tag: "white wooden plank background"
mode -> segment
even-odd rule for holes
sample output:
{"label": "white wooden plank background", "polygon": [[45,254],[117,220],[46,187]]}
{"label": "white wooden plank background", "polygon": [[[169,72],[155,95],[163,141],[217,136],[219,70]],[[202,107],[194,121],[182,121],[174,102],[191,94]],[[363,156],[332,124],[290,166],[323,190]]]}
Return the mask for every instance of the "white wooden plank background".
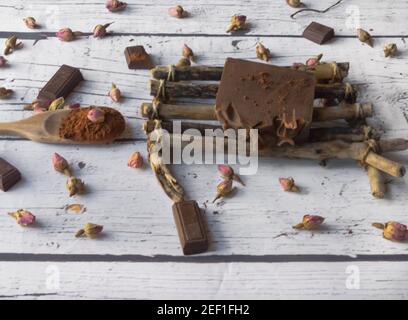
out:
{"label": "white wooden plank background", "polygon": [[[167,8],[174,4],[169,1],[129,1],[129,10],[119,14],[107,13],[103,2],[67,1],[0,1],[0,35],[23,31],[22,37],[36,36],[68,26],[76,30],[89,31],[97,23],[115,21],[111,28],[118,35],[99,40],[88,37],[69,43],[62,43],[54,37],[38,41],[24,40],[24,48],[8,56],[10,66],[0,70],[0,84],[16,91],[12,99],[0,101],[0,121],[18,120],[31,114],[21,110],[24,104],[30,102],[58,67],[64,63],[81,68],[85,80],[68,99],[75,102],[116,106],[126,117],[130,128],[126,141],[103,147],[52,146],[6,137],[0,138],[1,155],[21,169],[24,178],[14,189],[0,195],[0,297],[53,298],[41,287],[44,278],[18,274],[8,278],[6,270],[41,270],[54,260],[70,262],[57,263],[66,275],[63,288],[54,295],[60,298],[168,298],[174,293],[171,285],[178,281],[186,284],[179,291],[180,298],[191,297],[187,281],[199,281],[200,289],[194,298],[292,298],[311,297],[354,298],[407,298],[404,285],[387,286],[382,279],[406,281],[406,243],[398,244],[383,240],[379,231],[370,226],[371,222],[393,220],[408,223],[406,212],[407,186],[404,179],[390,179],[390,198],[377,201],[370,196],[366,173],[353,162],[331,162],[326,169],[308,161],[261,160],[258,175],[245,178],[247,188],[239,187],[237,194],[218,205],[209,204],[219,179],[215,166],[175,166],[175,173],[192,197],[204,208],[211,240],[210,252],[202,255],[214,263],[202,264],[188,263],[181,256],[169,201],[159,188],[150,170],[133,171],[126,166],[127,155],[136,150],[145,154],[145,139],[141,129],[140,103],[150,99],[147,87],[148,71],[127,70],[123,54],[125,46],[143,44],[158,64],[170,64],[178,60],[183,42],[193,48],[200,64],[221,65],[227,56],[256,60],[255,45],[259,40],[272,50],[274,64],[287,65],[321,52],[328,59],[351,62],[350,81],[360,85],[360,101],[372,101],[377,111],[372,123],[383,128],[387,137],[408,137],[407,114],[408,110],[406,35],[407,1],[382,2],[375,6],[368,0],[348,1],[324,15],[306,13],[293,21],[288,16],[293,11],[282,1],[236,1],[232,3],[216,0],[209,5],[202,1],[184,1],[183,6],[193,14],[191,18],[180,20],[167,17]],[[54,151],[60,152],[71,162],[78,176],[86,182],[90,190],[88,194],[72,200],[67,197],[62,176],[53,171],[49,158]],[[332,25],[341,36],[328,45],[318,46],[299,37],[304,27],[313,20]],[[358,6],[361,14],[361,24],[377,36],[375,50],[362,44],[353,37],[355,31],[346,27],[347,6]],[[343,277],[349,256],[356,257],[369,284],[357,292],[345,290]],[[306,212],[327,216],[327,227],[319,232],[293,232],[292,227]],[[251,30],[245,34],[230,36],[224,33],[230,14],[245,13],[251,23]],[[29,209],[37,215],[39,223],[35,228],[21,229],[5,212],[20,208]],[[106,233],[100,240],[74,239],[73,233],[87,221],[104,224]],[[280,192],[277,177],[293,175],[305,192],[298,195]],[[125,95],[124,103],[114,105],[106,95],[112,81],[117,83]],[[381,47],[386,42],[396,42],[402,53],[393,59],[384,59]],[[44,27],[38,32],[27,30],[21,20],[26,15],[33,15]],[[87,206],[87,212],[81,215],[64,212],[64,206],[75,201]],[[276,287],[275,272],[284,272],[288,265],[295,275],[292,282],[289,271]],[[107,285],[100,289],[89,286],[92,277],[106,280]],[[184,280],[170,274],[181,264],[187,273]],[[329,278],[337,275],[335,284],[316,280],[319,273]],[[391,156],[407,165],[408,151]],[[224,289],[218,289],[226,274],[232,280]],[[150,289],[142,293],[136,288],[147,283]],[[237,293],[235,283],[249,283]],[[333,1],[319,1],[319,7],[324,8]],[[164,273],[169,276],[156,283],[156,277]],[[152,262],[137,262],[151,256]],[[252,275],[253,270],[258,270],[256,282]],[[82,170],[78,166],[79,161],[86,164]],[[374,259],[395,261],[378,263]],[[104,262],[80,262],[85,259]],[[320,262],[334,258],[337,262]],[[74,284],[79,282],[80,286],[75,292]],[[89,263],[95,267],[84,270]],[[132,263],[123,262],[128,256]],[[205,279],[214,284],[206,286]],[[311,285],[317,282],[315,292]],[[283,290],[286,285],[293,289]]]}

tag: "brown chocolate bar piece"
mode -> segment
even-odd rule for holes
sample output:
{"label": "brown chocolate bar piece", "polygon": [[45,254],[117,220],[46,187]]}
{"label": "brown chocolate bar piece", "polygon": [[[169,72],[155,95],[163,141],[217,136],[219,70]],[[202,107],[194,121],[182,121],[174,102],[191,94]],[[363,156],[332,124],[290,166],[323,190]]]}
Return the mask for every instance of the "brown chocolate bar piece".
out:
{"label": "brown chocolate bar piece", "polygon": [[129,69],[151,69],[153,66],[150,56],[146,52],[143,46],[133,46],[131,47],[127,47],[125,50],[125,56],[127,64]]}
{"label": "brown chocolate bar piece", "polygon": [[228,58],[225,64],[216,98],[216,105],[215,109],[217,118],[225,129],[232,128],[259,129],[259,135],[268,138],[268,144],[274,145],[286,142],[293,144],[297,142],[303,142],[307,140],[312,120],[316,80],[312,74],[283,67],[237,59]]}
{"label": "brown chocolate bar piece", "polygon": [[320,24],[316,22],[312,22],[306,28],[303,33],[303,37],[309,40],[318,44],[322,44],[326,42],[334,37],[334,29],[330,27]]}
{"label": "brown chocolate bar piece", "polygon": [[190,200],[192,201],[183,201],[175,203],[172,206],[174,218],[176,225],[181,245],[184,255],[198,254],[204,252],[208,249],[208,240],[202,219],[200,210],[196,201]]}
{"label": "brown chocolate bar piece", "polygon": [[13,186],[21,179],[21,175],[18,169],[2,158],[0,158],[0,189],[4,191],[8,190]]}
{"label": "brown chocolate bar piece", "polygon": [[66,98],[72,91],[83,79],[82,75],[79,69],[66,65],[62,65],[59,69],[41,90],[38,95],[37,99],[51,100],[51,101],[61,97]]}

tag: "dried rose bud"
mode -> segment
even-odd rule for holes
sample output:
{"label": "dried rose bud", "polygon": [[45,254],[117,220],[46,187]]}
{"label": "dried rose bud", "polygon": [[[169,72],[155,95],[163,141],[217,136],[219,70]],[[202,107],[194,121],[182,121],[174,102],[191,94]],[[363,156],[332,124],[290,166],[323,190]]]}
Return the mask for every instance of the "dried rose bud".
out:
{"label": "dried rose bud", "polygon": [[124,10],[127,6],[127,3],[116,0],[108,0],[106,3],[106,8],[111,12],[116,12]]}
{"label": "dried rose bud", "polygon": [[17,223],[22,226],[25,226],[23,227],[29,226],[35,223],[36,217],[30,212],[23,209],[20,209],[15,212],[13,212],[7,213],[11,216],[15,218]]}
{"label": "dried rose bud", "polygon": [[33,102],[24,106],[24,110],[30,110],[39,109],[43,109],[48,110],[49,106],[51,103],[51,101],[50,100],[40,99],[35,99]]}
{"label": "dried rose bud", "polygon": [[270,50],[266,48],[263,44],[259,43],[258,43],[256,47],[256,53],[258,58],[265,61],[269,61],[270,57],[271,57]]}
{"label": "dried rose bud", "polygon": [[231,179],[245,186],[245,185],[241,179],[238,175],[234,173],[234,171],[231,167],[227,165],[221,164],[222,165],[218,165],[218,170],[221,174],[224,179]]}
{"label": "dried rose bud", "polygon": [[230,24],[226,32],[230,32],[242,29],[245,25],[246,21],[246,16],[244,15],[235,15],[231,17]]}
{"label": "dried rose bud", "polygon": [[6,65],[7,61],[3,56],[0,56],[0,67],[4,67]]}
{"label": "dried rose bud", "polygon": [[175,65],[177,67],[181,67],[190,66],[191,64],[191,63],[190,59],[184,57],[180,59]]}
{"label": "dried rose bud", "polygon": [[84,194],[85,192],[85,186],[83,181],[75,177],[71,176],[72,177],[69,177],[66,183],[66,188],[67,188],[69,192],[69,196],[71,197],[78,194]]}
{"label": "dried rose bud", "polygon": [[80,104],[78,103],[72,103],[70,104],[66,104],[64,105],[64,109],[66,109],[71,110],[80,108]]}
{"label": "dried rose bud", "polygon": [[61,156],[57,153],[54,153],[52,157],[52,162],[55,170],[68,176],[68,177],[71,176],[69,165],[66,159]]}
{"label": "dried rose bud", "polygon": [[303,3],[299,0],[286,0],[287,4],[292,7],[295,8],[297,8],[303,5]]}
{"label": "dried rose bud", "polygon": [[183,57],[184,57],[191,60],[192,61],[194,61],[194,54],[191,48],[189,47],[185,44],[183,46],[182,53]]}
{"label": "dried rose bud", "polygon": [[5,87],[0,87],[0,99],[8,98],[13,92],[13,90],[4,88]]}
{"label": "dried rose bud", "polygon": [[319,64],[322,58],[323,54],[320,54],[316,56],[311,58],[307,59],[305,64],[307,65],[305,66],[315,66]]}
{"label": "dried rose bud", "polygon": [[174,6],[176,7],[172,7],[168,9],[168,12],[170,16],[178,18],[183,18],[186,14],[186,13],[182,6],[178,5]]}
{"label": "dried rose bud", "polygon": [[220,183],[217,186],[217,192],[215,197],[213,201],[212,200],[213,204],[217,199],[224,197],[232,192],[233,188],[232,187],[232,180],[228,179],[230,180],[224,180]]}
{"label": "dried rose bud", "polygon": [[141,152],[135,152],[129,157],[127,165],[132,168],[141,168],[144,166],[144,162],[142,157],[140,153]]}
{"label": "dried rose bud", "polygon": [[105,37],[107,33],[107,28],[113,23],[108,23],[104,25],[99,24],[94,27],[93,32],[93,37],[96,38],[100,38]]}
{"label": "dried rose bud", "polygon": [[34,107],[32,110],[34,115],[37,114],[42,113],[47,111],[47,109],[42,108],[38,107]]}
{"label": "dried rose bud", "polygon": [[77,37],[83,35],[81,34],[83,33],[78,31],[74,32],[69,28],[62,28],[64,29],[60,29],[56,34],[56,35],[59,40],[69,42],[75,40]]}
{"label": "dried rose bud", "polygon": [[89,120],[94,123],[101,123],[105,121],[105,112],[102,110],[98,108],[95,108],[88,111],[87,116],[88,120]]}
{"label": "dried rose bud", "polygon": [[112,85],[111,89],[108,94],[114,102],[119,102],[121,98],[121,92],[113,82]]}
{"label": "dried rose bud", "polygon": [[22,46],[22,42],[17,42],[17,37],[14,35],[5,40],[5,47],[4,54],[7,55],[11,53],[16,49],[20,48]]}
{"label": "dried rose bud", "polygon": [[373,226],[382,230],[383,230],[383,237],[386,239],[393,241],[403,241],[407,238],[408,234],[407,226],[403,224],[393,221],[391,221],[384,224],[380,223],[373,223],[372,226]]}
{"label": "dried rose bud", "polygon": [[373,47],[373,40],[370,34],[366,31],[360,28],[357,29],[357,34],[358,38],[361,42],[365,43],[371,47]]}
{"label": "dried rose bud", "polygon": [[91,223],[86,223],[83,228],[84,229],[80,229],[75,235],[75,237],[78,237],[85,236],[89,238],[93,238],[100,234],[103,230],[103,227],[104,226]]}
{"label": "dried rose bud", "polygon": [[302,223],[296,225],[292,227],[296,229],[300,229],[311,230],[316,229],[324,222],[325,218],[322,217],[317,215],[305,215],[303,218]]}
{"label": "dried rose bud", "polygon": [[387,43],[384,47],[384,49],[383,49],[385,57],[394,56],[398,49],[396,44],[394,43]]}
{"label": "dried rose bud", "polygon": [[28,28],[33,29],[37,28],[38,26],[38,24],[37,24],[35,19],[32,17],[27,17],[23,19],[23,20]]}
{"label": "dried rose bud", "polygon": [[279,182],[282,187],[284,191],[293,192],[299,192],[299,188],[295,185],[295,181],[294,180],[292,177],[286,178],[280,177],[279,180]]}
{"label": "dried rose bud", "polygon": [[63,109],[65,104],[65,98],[64,100],[63,96],[52,101],[48,108],[49,111],[55,111],[59,109]]}

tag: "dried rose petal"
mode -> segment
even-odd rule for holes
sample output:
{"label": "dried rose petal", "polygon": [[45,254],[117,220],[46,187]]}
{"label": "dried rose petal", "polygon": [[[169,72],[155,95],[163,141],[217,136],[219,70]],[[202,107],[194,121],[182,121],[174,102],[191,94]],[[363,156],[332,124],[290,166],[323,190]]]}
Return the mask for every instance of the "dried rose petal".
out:
{"label": "dried rose petal", "polygon": [[71,205],[67,205],[65,208],[66,211],[72,211],[76,213],[84,213],[86,210],[85,206],[80,204],[69,204]]}
{"label": "dried rose petal", "polygon": [[287,178],[281,177],[279,178],[279,182],[282,187],[284,191],[291,192],[299,192],[299,188],[295,185],[295,182],[293,178],[291,177]]}
{"label": "dried rose petal", "polygon": [[141,168],[144,166],[144,162],[142,157],[140,153],[141,152],[134,152],[129,158],[127,163],[129,167],[134,168]]}
{"label": "dried rose petal", "polygon": [[316,229],[324,222],[325,218],[322,217],[317,215],[305,215],[303,218],[302,223],[296,225],[292,227],[296,229],[300,229],[311,230]]}
{"label": "dried rose petal", "polygon": [[375,227],[383,230],[383,237],[386,239],[393,241],[397,241],[397,242],[406,240],[408,233],[407,226],[398,222],[392,221],[391,221],[384,224],[380,223],[373,223],[372,225]]}
{"label": "dried rose petal", "polygon": [[37,28],[38,26],[38,24],[37,24],[35,19],[32,17],[27,17],[23,19],[23,20],[28,28],[33,29]]}
{"label": "dried rose petal", "polygon": [[169,8],[168,11],[169,15],[173,17],[179,18],[183,18],[186,14],[182,6],[178,5],[177,6]]}
{"label": "dried rose petal", "polygon": [[121,92],[113,82],[112,85],[111,89],[108,94],[114,102],[119,102],[121,98]]}
{"label": "dried rose petal", "polygon": [[101,123],[105,121],[105,112],[102,110],[98,108],[94,108],[90,110],[89,109],[87,116],[88,120],[95,123]]}
{"label": "dried rose petal", "polygon": [[10,212],[9,215],[15,218],[17,223],[20,225],[25,227],[31,225],[35,223],[36,218],[31,212],[21,209],[20,209],[15,212]]}
{"label": "dried rose petal", "polygon": [[103,231],[103,227],[104,226],[91,223],[86,223],[83,228],[84,229],[80,229],[75,235],[75,237],[78,237],[85,236],[89,238],[94,238],[98,235]]}
{"label": "dried rose petal", "polygon": [[116,0],[108,0],[106,3],[106,8],[111,12],[116,12],[124,10],[127,6],[127,3]]}

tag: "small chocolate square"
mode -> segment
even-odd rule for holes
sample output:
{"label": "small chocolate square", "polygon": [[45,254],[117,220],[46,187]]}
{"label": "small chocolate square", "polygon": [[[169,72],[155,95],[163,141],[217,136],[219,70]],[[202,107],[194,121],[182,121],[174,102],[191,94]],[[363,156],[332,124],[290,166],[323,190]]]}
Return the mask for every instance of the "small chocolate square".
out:
{"label": "small chocolate square", "polygon": [[21,175],[18,169],[2,158],[0,158],[0,190],[7,191],[13,186],[21,179]]}
{"label": "small chocolate square", "polygon": [[303,33],[303,37],[309,40],[318,44],[322,44],[326,42],[334,37],[334,29],[330,27],[320,24],[316,22],[313,22],[309,24],[309,25],[304,31]]}
{"label": "small chocolate square", "polygon": [[150,56],[146,52],[143,46],[133,46],[131,47],[127,47],[125,50],[125,56],[127,64],[129,69],[151,69],[153,66]]}
{"label": "small chocolate square", "polygon": [[182,202],[174,203],[172,209],[181,245],[184,255],[198,254],[204,252],[208,249],[208,240],[202,219],[200,210],[196,201],[180,201]]}

